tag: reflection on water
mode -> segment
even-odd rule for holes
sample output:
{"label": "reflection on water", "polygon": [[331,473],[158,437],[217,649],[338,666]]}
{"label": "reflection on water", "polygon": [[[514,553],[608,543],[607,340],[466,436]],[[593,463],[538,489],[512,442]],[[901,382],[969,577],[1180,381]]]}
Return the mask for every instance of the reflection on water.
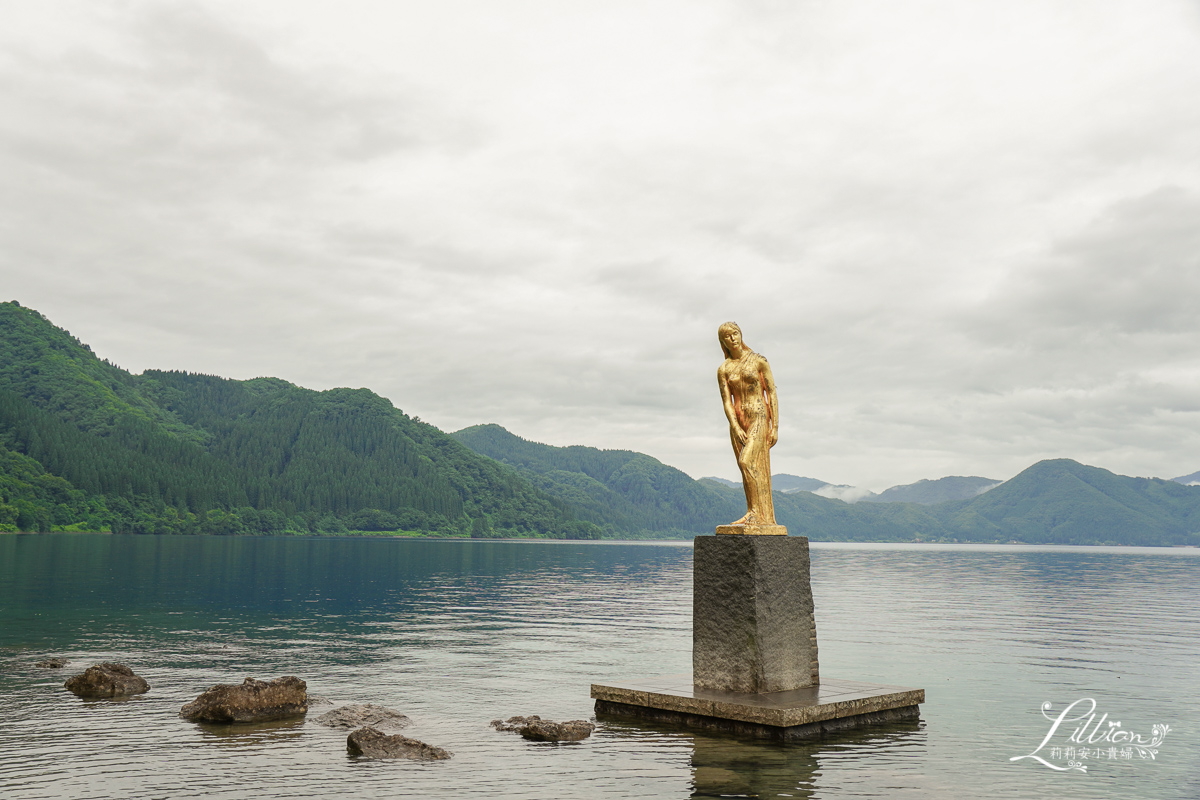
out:
{"label": "reflection on water", "polygon": [[191,722],[209,743],[222,747],[256,747],[298,738],[304,734],[305,718],[292,719],[253,723],[220,724],[204,722]]}
{"label": "reflection on water", "polygon": [[610,735],[642,740],[656,738],[691,746],[692,798],[734,797],[759,798],[791,797],[806,798],[819,796],[822,753],[851,751],[859,758],[871,761],[881,770],[921,756],[924,748],[923,723],[917,720],[897,722],[862,731],[847,731],[824,736],[810,742],[783,743],[766,740],[741,739],[693,730],[668,723],[633,720],[627,717],[604,714],[597,717]]}
{"label": "reflection on water", "polygon": [[[690,669],[691,549],[689,545],[330,539],[0,535],[0,796],[7,798],[308,797],[678,798],[719,796],[853,798],[1193,798],[1200,751],[1199,619],[1193,608],[1200,585],[1200,554],[1166,550],[813,545],[812,565],[824,675],[925,688],[922,721],[784,746],[603,719],[592,738],[571,746],[539,745],[490,729],[489,720],[530,713],[557,719],[590,718],[589,684]],[[346,758],[345,733],[304,720],[245,727],[199,725],[179,718],[179,708],[213,684],[293,674],[334,704],[375,703],[397,709],[414,719],[405,734],[456,753],[449,762],[388,763]],[[1041,702],[1070,702],[1086,695],[1135,731],[1166,723],[1172,728],[1154,762],[1095,762],[1087,774],[1067,776],[1009,757],[1030,752],[1045,733]],[[152,684],[151,692],[123,701],[82,701],[61,688],[66,678],[104,659],[125,662]],[[70,658],[65,670],[36,669],[33,663],[50,655]]]}
{"label": "reflection on water", "polygon": [[813,776],[818,772],[818,762],[810,748],[775,744],[696,736],[693,740],[693,797],[812,797]]}

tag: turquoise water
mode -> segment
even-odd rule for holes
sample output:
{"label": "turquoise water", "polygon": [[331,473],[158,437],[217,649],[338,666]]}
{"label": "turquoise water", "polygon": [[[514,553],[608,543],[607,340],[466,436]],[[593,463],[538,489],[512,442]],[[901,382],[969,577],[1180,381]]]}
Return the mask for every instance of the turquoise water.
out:
{"label": "turquoise water", "polygon": [[[558,719],[591,718],[589,683],[690,670],[691,543],[632,544],[412,540],[6,535],[0,539],[0,792],[4,798],[317,797],[677,798],[728,796],[843,798],[1195,798],[1200,796],[1200,625],[1195,609],[1200,583],[1200,552],[1193,550],[902,545],[813,545],[813,583],[823,675],[926,688],[921,721],[790,746],[730,740],[676,729],[602,720],[590,740],[568,745],[536,744],[490,729],[489,720],[523,713]],[[455,752],[448,763],[358,761],[345,754],[345,734],[305,721],[238,727],[204,727],[182,721],[177,709],[211,684],[287,675],[304,677],[311,693],[341,703],[371,702],[399,709],[415,720],[405,734]],[[1049,701],[1058,709],[1083,698],[1094,698],[1099,712],[1148,737],[1154,724],[1170,726],[1154,758],[1089,757],[1086,772],[1053,770],[1032,760],[1009,761],[1035,750],[1050,726],[1039,707]],[[151,693],[122,701],[82,701],[61,688],[65,678],[100,660],[122,660],[151,682]],[[65,670],[36,669],[34,662],[52,655],[72,660]]]}

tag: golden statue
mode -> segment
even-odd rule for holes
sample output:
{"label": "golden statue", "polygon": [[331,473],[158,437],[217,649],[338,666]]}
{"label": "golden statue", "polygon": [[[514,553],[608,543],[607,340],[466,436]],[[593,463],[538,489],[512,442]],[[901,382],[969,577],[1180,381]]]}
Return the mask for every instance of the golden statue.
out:
{"label": "golden statue", "polygon": [[727,321],[718,328],[719,341],[726,358],[718,370],[718,380],[725,413],[729,423],[731,441],[741,473],[747,504],[747,514],[729,526],[718,526],[717,533],[769,533],[786,535],[786,529],[776,524],[771,489],[770,448],[776,444],[778,437],[778,404],[775,383],[767,360],[745,345],[739,325]]}

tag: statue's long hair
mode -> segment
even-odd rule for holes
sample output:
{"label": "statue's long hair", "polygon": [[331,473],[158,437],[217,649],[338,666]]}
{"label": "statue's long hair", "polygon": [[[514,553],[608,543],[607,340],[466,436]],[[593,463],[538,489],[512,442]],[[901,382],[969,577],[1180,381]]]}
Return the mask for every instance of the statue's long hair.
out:
{"label": "statue's long hair", "polygon": [[[742,334],[740,327],[736,322],[729,321],[719,326],[718,331],[718,337],[721,348],[726,358],[731,360],[732,356],[726,345],[722,337],[725,333],[736,330],[740,334]],[[743,348],[748,352],[754,352],[746,343],[743,336],[742,342]]]}

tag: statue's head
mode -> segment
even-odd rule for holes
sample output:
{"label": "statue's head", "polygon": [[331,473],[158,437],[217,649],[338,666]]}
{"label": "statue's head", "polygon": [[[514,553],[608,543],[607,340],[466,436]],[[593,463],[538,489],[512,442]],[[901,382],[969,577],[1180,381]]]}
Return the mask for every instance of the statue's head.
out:
{"label": "statue's head", "polygon": [[718,337],[722,350],[727,358],[733,358],[729,345],[730,339],[736,335],[736,341],[741,347],[745,348],[741,330],[737,323],[730,321],[719,326],[718,331]]}

